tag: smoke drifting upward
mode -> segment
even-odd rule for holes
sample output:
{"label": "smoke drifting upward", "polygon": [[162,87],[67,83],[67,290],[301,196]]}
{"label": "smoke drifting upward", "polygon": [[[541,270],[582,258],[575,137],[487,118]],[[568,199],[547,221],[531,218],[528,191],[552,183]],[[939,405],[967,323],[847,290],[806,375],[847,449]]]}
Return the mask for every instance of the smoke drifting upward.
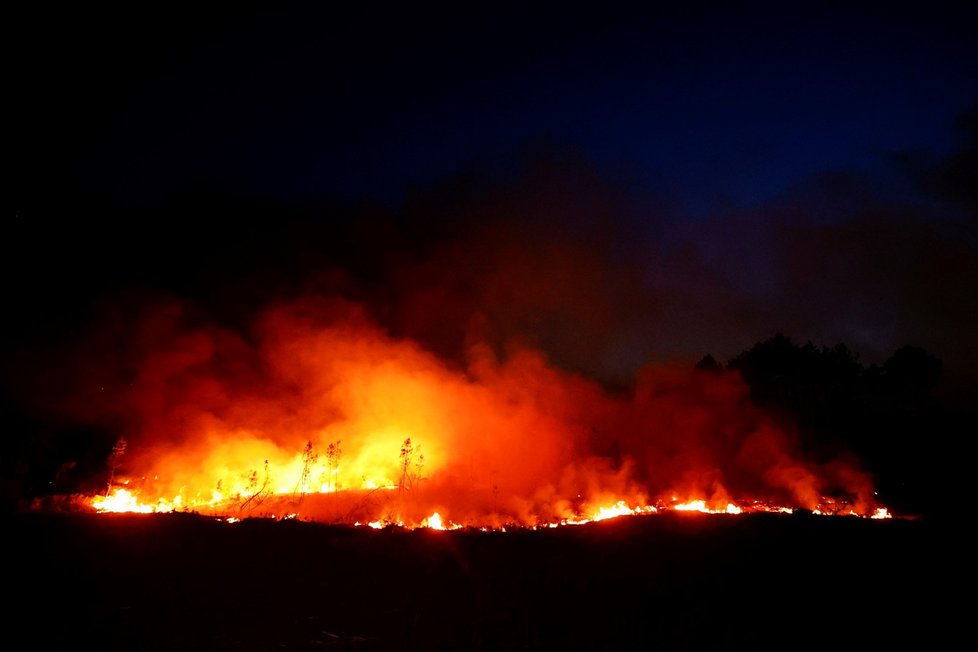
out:
{"label": "smoke drifting upward", "polygon": [[[242,508],[371,521],[384,516],[416,522],[435,511],[457,522],[552,522],[625,500],[630,506],[704,500],[714,509],[755,501],[825,511],[827,497],[866,512],[873,509],[871,480],[836,441],[816,446],[798,434],[784,412],[773,417],[755,404],[737,372],[694,369],[703,353],[732,354],[784,324],[820,329],[820,341],[846,340],[834,324],[833,300],[852,318],[860,281],[799,271],[829,248],[828,241],[784,237],[775,216],[716,232],[717,221],[703,221],[687,239],[670,221],[651,217],[577,158],[531,162],[514,182],[486,184],[465,176],[412,198],[399,210],[302,210],[257,202],[221,206],[197,197],[150,247],[85,249],[85,258],[103,266],[88,304],[96,307],[87,340],[79,341],[70,321],[60,322],[62,337],[36,337],[48,357],[23,354],[15,381],[26,406],[80,443],[68,447],[55,440],[44,483],[88,441],[101,457],[73,468],[72,478],[91,470],[89,489],[103,490],[109,470],[117,484],[127,479],[144,503],[178,500],[215,509]],[[93,270],[60,250],[52,287]],[[125,455],[105,462],[114,440],[126,439]],[[271,495],[301,503],[271,507]],[[815,293],[827,277],[838,292]]]}
{"label": "smoke drifting upward", "polygon": [[[780,427],[751,405],[739,374],[665,365],[642,368],[629,392],[611,392],[595,381],[554,367],[540,350],[513,342],[501,353],[474,336],[468,344],[464,363],[443,360],[410,338],[394,337],[371,318],[362,304],[338,298],[306,297],[265,307],[244,334],[196,320],[186,305],[175,301],[144,311],[130,341],[113,343],[132,380],[109,400],[102,391],[67,406],[74,419],[116,427],[127,441],[126,453],[118,459],[115,480],[150,505],[161,501],[231,513],[296,512],[319,519],[396,520],[417,524],[434,511],[458,524],[542,523],[575,518],[623,500],[631,506],[704,500],[713,509],[756,501],[816,510],[828,496],[844,497],[859,514],[872,510],[870,479],[841,460],[822,465],[803,458],[791,431]],[[95,346],[89,365],[110,359]]]}

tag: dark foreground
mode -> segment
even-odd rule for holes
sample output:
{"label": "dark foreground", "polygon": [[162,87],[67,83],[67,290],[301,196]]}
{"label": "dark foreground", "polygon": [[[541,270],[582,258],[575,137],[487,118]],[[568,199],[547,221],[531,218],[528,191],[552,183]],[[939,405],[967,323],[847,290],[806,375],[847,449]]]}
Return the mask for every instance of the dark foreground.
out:
{"label": "dark foreground", "polygon": [[19,649],[178,650],[559,650],[904,649],[917,645],[946,650],[966,631],[971,614],[952,595],[970,605],[972,561],[959,555],[966,546],[929,521],[879,521],[794,515],[717,516],[678,514],[625,518],[558,530],[494,532],[380,531],[288,521],[246,521],[231,525],[194,515],[83,515],[22,514],[10,517],[6,530],[10,553],[5,580],[12,618],[5,632]]}

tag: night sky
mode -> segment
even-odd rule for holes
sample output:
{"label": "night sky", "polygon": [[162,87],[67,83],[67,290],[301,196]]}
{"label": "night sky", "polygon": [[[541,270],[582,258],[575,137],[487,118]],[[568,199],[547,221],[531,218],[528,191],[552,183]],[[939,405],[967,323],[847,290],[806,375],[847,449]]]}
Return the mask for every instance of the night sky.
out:
{"label": "night sky", "polygon": [[882,361],[902,344],[920,345],[944,360],[946,376],[963,388],[978,368],[978,247],[975,151],[978,135],[978,46],[975,11],[938,3],[854,10],[846,3],[770,4],[685,3],[643,10],[613,3],[587,9],[466,7],[451,11],[411,7],[339,10],[316,3],[222,3],[216,6],[139,3],[137,7],[20,7],[8,19],[8,72],[5,78],[8,177],[4,226],[4,341],[8,386],[24,387],[25,369],[43,369],[47,384],[73,348],[110,315],[164,296],[190,300],[210,319],[234,325],[276,298],[315,291],[362,301],[392,334],[410,336],[448,359],[459,354],[476,321],[498,343],[518,337],[546,351],[557,365],[614,383],[650,362],[698,359],[709,352],[721,361],[778,332],[825,347],[844,342],[868,363]]}

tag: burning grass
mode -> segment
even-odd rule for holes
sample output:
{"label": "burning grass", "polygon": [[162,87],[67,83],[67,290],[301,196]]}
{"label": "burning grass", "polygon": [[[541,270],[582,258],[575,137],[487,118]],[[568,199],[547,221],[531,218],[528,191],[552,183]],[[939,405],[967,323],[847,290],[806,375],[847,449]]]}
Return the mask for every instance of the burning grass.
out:
{"label": "burning grass", "polygon": [[640,371],[628,392],[612,392],[593,381],[552,366],[540,351],[517,345],[502,353],[474,339],[464,366],[441,359],[409,339],[393,337],[368,318],[360,306],[335,299],[307,299],[268,308],[248,338],[213,326],[187,323],[180,306],[157,310],[136,333],[129,367],[136,371],[127,389],[112,402],[75,396],[74,415],[124,431],[108,456],[106,489],[76,499],[76,507],[98,511],[191,512],[226,518],[291,517],[330,523],[379,523],[405,526],[536,527],[583,523],[625,514],[688,510],[730,514],[801,509],[816,513],[883,517],[889,513],[876,502],[872,479],[845,450],[830,457],[809,453],[792,427],[756,408],[739,373],[656,364]]}

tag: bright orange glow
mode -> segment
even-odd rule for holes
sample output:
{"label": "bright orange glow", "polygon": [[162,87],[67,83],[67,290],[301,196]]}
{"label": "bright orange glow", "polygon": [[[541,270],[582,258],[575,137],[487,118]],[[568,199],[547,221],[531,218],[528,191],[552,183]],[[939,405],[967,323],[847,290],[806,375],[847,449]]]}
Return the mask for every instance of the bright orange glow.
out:
{"label": "bright orange glow", "polygon": [[673,509],[680,511],[697,511],[707,513],[710,511],[706,508],[706,502],[703,500],[694,500],[686,503],[681,503],[674,506]]}
{"label": "bright orange glow", "polygon": [[178,311],[152,322],[152,342],[142,342],[131,389],[124,399],[103,407],[109,420],[126,425],[126,446],[116,448],[108,491],[84,501],[93,510],[146,512],[191,511],[223,518],[268,517],[431,529],[530,527],[580,524],[623,516],[682,511],[731,514],[792,511],[800,508],[823,514],[887,517],[889,512],[875,504],[869,477],[845,461],[817,464],[803,459],[794,433],[779,426],[751,403],[747,387],[736,373],[701,373],[686,367],[658,366],[642,369],[628,393],[610,393],[599,384],[552,366],[540,352],[513,344],[504,354],[474,339],[464,365],[445,362],[411,340],[394,338],[369,320],[357,305],[314,299],[269,309],[255,326],[251,342],[219,328],[184,325]]}
{"label": "bright orange glow", "polygon": [[[580,514],[549,522],[536,522],[532,526],[557,527],[563,525],[580,525],[624,516],[647,515],[670,511],[712,514],[777,513],[792,514],[794,509],[782,506],[775,506],[755,501],[742,504],[729,503],[711,507],[706,499],[694,499],[680,502],[673,496],[671,501],[658,506],[643,504],[631,507],[626,500],[620,500],[612,504],[591,508]],[[209,509],[220,511],[222,504],[219,499],[198,502],[190,509],[181,508],[182,500],[178,495],[172,500],[161,499],[155,504],[142,503],[133,492],[126,488],[118,488],[108,496],[97,496],[89,499],[88,505],[99,512],[160,513],[178,511],[190,511],[205,512]],[[354,525],[366,525],[376,530],[390,525],[409,528],[418,527],[440,530],[457,529],[465,527],[461,524],[444,521],[437,511],[419,521],[408,523],[399,519],[395,520],[379,519],[367,522],[356,521]],[[838,508],[831,500],[825,499],[823,508],[811,512],[817,515],[834,515],[861,516],[850,507]],[[878,508],[867,517],[874,519],[888,519],[894,516],[885,508]],[[287,504],[294,504],[293,497],[273,495],[270,499],[275,504],[285,500]],[[298,512],[285,512],[276,515],[283,519],[295,519],[302,515]],[[225,522],[232,523],[240,521],[238,517],[225,517]],[[495,529],[491,526],[480,525],[481,530]]]}
{"label": "bright orange glow", "polygon": [[91,505],[97,512],[123,512],[150,513],[160,511],[172,511],[172,509],[160,509],[156,506],[143,504],[128,490],[120,487],[108,496],[97,496],[91,499]]}
{"label": "bright orange glow", "polygon": [[598,521],[625,515],[652,513],[657,511],[655,507],[649,506],[643,506],[631,508],[622,500],[609,507],[599,507],[597,513],[592,516],[590,520]]}

